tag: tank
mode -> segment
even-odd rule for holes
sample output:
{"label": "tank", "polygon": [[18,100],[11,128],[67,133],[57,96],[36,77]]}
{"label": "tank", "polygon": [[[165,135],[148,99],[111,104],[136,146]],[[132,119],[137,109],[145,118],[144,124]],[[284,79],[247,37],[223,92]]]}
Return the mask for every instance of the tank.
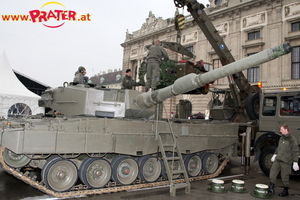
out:
{"label": "tank", "polygon": [[[155,120],[156,105],[173,96],[197,89],[210,82],[271,60],[290,52],[290,46],[286,43],[217,69],[203,74],[196,74],[192,73],[178,79],[171,85],[161,89],[145,93],[133,90],[123,90],[103,88],[80,81],[81,84],[69,84],[46,91],[42,94],[39,105],[44,107],[48,111],[45,115],[33,116],[29,118],[1,122],[0,161],[2,168],[9,173],[43,192],[56,197],[71,197],[83,195],[107,193],[125,190],[166,185],[170,184],[171,180],[177,183],[184,182],[183,176],[188,175],[188,182],[217,177],[235,152],[238,138],[238,130],[239,124],[235,123],[183,120]],[[179,172],[170,177],[168,173],[169,169]],[[178,161],[174,160],[175,156],[182,158],[183,165]],[[176,145],[176,150],[170,145],[173,141]]]}

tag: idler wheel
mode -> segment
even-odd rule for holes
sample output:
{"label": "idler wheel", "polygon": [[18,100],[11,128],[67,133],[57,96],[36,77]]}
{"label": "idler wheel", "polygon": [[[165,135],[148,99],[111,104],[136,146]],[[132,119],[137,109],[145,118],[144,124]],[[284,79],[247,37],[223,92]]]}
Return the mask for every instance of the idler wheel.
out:
{"label": "idler wheel", "polygon": [[11,167],[16,168],[20,168],[26,166],[31,160],[26,155],[20,154],[16,154],[13,152],[7,149],[5,149],[2,155],[5,162],[5,163]]}

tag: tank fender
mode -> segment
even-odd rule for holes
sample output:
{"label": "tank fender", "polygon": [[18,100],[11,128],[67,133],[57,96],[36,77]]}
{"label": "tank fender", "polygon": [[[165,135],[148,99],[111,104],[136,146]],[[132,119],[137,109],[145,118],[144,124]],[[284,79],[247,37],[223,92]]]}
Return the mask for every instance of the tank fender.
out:
{"label": "tank fender", "polygon": [[259,158],[261,151],[261,149],[263,146],[264,141],[270,139],[276,139],[278,142],[281,136],[273,132],[266,132],[266,133],[260,136],[256,141],[254,145],[254,155],[255,153],[254,161],[252,162],[256,162]]}

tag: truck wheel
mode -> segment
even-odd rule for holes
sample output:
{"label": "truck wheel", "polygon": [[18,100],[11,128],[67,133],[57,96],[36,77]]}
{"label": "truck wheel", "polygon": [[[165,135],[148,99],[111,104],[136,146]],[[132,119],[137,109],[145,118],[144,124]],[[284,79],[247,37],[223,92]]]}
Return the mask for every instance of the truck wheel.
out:
{"label": "truck wheel", "polygon": [[260,168],[265,175],[268,176],[269,176],[270,171],[272,164],[271,159],[274,154],[274,153],[276,149],[276,147],[274,146],[270,146],[265,148],[264,148],[261,153],[259,157],[259,164]]}
{"label": "truck wheel", "polygon": [[250,95],[249,95],[246,100],[246,112],[250,120],[255,120],[259,119],[259,95],[258,93],[254,93]]}

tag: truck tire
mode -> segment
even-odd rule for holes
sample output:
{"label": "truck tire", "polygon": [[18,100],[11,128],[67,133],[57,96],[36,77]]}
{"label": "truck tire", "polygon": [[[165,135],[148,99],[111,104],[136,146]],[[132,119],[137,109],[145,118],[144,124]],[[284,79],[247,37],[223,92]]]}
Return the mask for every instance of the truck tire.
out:
{"label": "truck tire", "polygon": [[250,95],[249,95],[246,100],[246,112],[250,120],[255,120],[259,119],[259,95],[258,93],[254,93]]}
{"label": "truck tire", "polygon": [[259,157],[259,164],[260,168],[265,175],[268,176],[269,176],[270,171],[272,164],[271,159],[275,152],[276,148],[275,146],[270,146],[265,148],[264,148],[261,153]]}

